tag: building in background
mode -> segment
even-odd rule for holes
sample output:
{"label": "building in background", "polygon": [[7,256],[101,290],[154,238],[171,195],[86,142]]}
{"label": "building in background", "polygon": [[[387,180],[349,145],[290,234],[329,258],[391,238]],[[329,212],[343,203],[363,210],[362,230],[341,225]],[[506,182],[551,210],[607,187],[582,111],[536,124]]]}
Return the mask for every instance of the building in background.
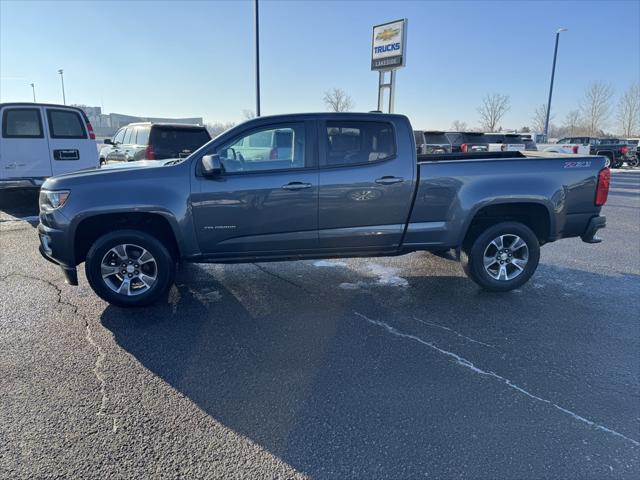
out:
{"label": "building in background", "polygon": [[97,107],[82,105],[72,105],[79,108],[84,111],[92,125],[96,136],[105,138],[113,136],[119,128],[134,122],[180,123],[183,124],[192,124],[203,125],[203,117],[181,118],[172,118],[150,117],[135,116],[116,113],[104,114],[101,107]]}

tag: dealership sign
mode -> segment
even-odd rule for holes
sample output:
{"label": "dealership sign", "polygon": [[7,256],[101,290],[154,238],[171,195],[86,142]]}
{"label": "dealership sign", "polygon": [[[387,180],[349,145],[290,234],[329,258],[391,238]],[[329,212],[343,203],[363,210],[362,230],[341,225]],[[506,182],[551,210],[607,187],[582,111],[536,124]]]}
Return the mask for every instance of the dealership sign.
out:
{"label": "dealership sign", "polygon": [[379,25],[373,27],[372,44],[372,51],[371,70],[391,70],[405,66],[405,52],[406,40],[407,20],[403,19]]}

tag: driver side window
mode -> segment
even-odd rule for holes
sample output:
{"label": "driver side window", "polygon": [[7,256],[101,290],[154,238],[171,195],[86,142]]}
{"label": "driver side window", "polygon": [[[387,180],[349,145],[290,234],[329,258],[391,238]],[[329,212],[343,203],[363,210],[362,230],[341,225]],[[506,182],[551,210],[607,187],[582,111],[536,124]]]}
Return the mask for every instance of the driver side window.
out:
{"label": "driver side window", "polygon": [[285,124],[265,126],[249,132],[220,147],[217,151],[225,172],[232,173],[305,168],[305,128],[304,123],[289,123]]}

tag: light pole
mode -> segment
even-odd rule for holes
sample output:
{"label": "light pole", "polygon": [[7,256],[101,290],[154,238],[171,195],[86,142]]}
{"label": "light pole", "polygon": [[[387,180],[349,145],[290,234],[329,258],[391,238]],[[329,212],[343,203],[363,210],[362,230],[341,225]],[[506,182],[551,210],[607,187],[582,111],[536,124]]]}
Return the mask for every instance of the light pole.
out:
{"label": "light pole", "polygon": [[35,86],[34,82],[29,85],[32,87],[33,98],[33,102],[36,103]]}
{"label": "light pole", "polygon": [[254,24],[255,46],[255,59],[256,81],[256,116],[260,117],[261,114],[260,109],[260,75],[259,52],[259,11],[258,0],[254,0]]}
{"label": "light pole", "polygon": [[59,69],[58,72],[59,75],[60,73],[61,79],[62,90],[63,98],[63,104],[66,105],[66,101],[64,84],[63,73],[63,69]]}
{"label": "light pole", "polygon": [[548,141],[548,133],[550,114],[552,96],[554,79],[558,47],[560,33],[569,30],[566,28],[561,28],[556,31],[555,47],[554,52],[549,94],[546,114],[545,125],[544,129],[545,141]]}

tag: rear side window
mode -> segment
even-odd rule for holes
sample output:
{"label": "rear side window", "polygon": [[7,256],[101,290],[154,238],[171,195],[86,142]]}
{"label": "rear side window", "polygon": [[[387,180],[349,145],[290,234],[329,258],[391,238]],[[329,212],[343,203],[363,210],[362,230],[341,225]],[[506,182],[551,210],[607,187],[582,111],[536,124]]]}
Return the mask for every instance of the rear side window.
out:
{"label": "rear side window", "polygon": [[150,127],[138,127],[137,130],[136,144],[141,145],[147,145],[148,143],[150,131]]}
{"label": "rear side window", "polygon": [[33,108],[23,108],[19,109],[5,109],[3,113],[2,124],[2,136],[5,138],[43,138],[42,121],[39,109]]}
{"label": "rear side window", "polygon": [[47,109],[47,115],[49,126],[50,138],[86,139],[86,133],[80,114],[75,111]]}
{"label": "rear side window", "polygon": [[134,132],[134,128],[132,127],[128,127],[125,132],[123,143],[124,144],[131,144],[131,139]]}
{"label": "rear side window", "polygon": [[362,164],[384,160],[396,154],[396,149],[393,128],[391,124],[380,122],[333,121],[328,121],[326,125],[326,164],[330,166],[351,165]]}
{"label": "rear side window", "polygon": [[211,139],[205,128],[186,128],[156,127],[152,129],[150,140],[155,152],[162,152],[168,155],[177,156],[181,153],[190,153],[196,150],[206,143]]}

